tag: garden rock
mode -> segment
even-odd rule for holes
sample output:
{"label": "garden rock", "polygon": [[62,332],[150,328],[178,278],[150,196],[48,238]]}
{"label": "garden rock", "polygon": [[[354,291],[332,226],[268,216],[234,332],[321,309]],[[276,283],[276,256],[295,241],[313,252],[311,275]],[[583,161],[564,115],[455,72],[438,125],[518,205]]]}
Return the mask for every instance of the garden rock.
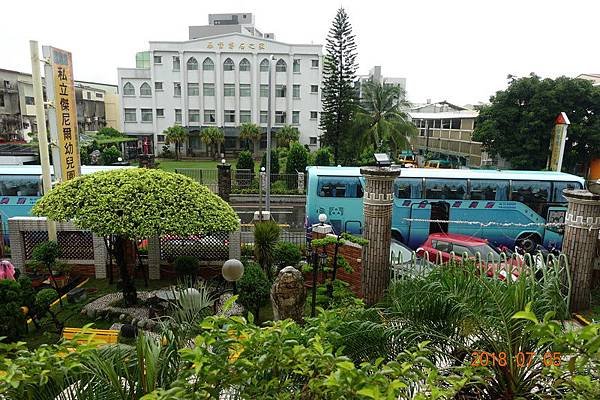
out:
{"label": "garden rock", "polygon": [[282,269],[279,273],[271,289],[271,298],[274,316],[274,320],[292,319],[298,323],[302,324],[306,298],[306,290],[303,277],[300,271],[293,267],[289,266]]}

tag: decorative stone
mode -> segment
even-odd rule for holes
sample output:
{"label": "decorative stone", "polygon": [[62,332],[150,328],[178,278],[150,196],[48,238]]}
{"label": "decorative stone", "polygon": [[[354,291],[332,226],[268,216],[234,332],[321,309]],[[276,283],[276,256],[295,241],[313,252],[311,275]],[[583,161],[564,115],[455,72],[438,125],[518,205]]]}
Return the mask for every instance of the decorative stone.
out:
{"label": "decorative stone", "polygon": [[124,321],[126,317],[126,315],[124,314],[120,314],[119,319],[120,321]]}
{"label": "decorative stone", "polygon": [[96,315],[96,311],[93,309],[89,309],[88,308],[87,313],[88,318],[93,319],[94,319]]}
{"label": "decorative stone", "polygon": [[306,289],[304,285],[304,280],[301,272],[292,266],[287,266],[280,271],[271,289],[271,298],[274,316],[274,320],[292,319],[298,323],[302,324],[306,298]]}

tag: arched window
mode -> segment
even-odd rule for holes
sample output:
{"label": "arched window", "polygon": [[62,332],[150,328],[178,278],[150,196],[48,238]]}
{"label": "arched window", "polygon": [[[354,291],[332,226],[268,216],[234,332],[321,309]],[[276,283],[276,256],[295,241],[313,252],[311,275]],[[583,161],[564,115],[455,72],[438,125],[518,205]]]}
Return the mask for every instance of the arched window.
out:
{"label": "arched window", "polygon": [[192,57],[188,59],[187,64],[187,69],[190,70],[198,70],[198,64],[197,60],[193,57]]}
{"label": "arched window", "polygon": [[126,96],[135,96],[135,89],[133,85],[129,82],[127,82],[123,87],[123,94]]}
{"label": "arched window", "polygon": [[283,59],[279,59],[276,64],[276,72],[286,72],[287,68],[287,64],[286,63]]}
{"label": "arched window", "polygon": [[268,72],[269,68],[269,63],[268,59],[263,59],[260,64],[260,72]]}
{"label": "arched window", "polygon": [[140,87],[140,95],[143,96],[150,96],[152,95],[152,91],[150,86],[148,83],[144,82]]}
{"label": "arched window", "polygon": [[211,58],[207,57],[203,62],[203,70],[208,71],[210,71],[214,70],[214,63]]}
{"label": "arched window", "polygon": [[242,71],[250,71],[250,62],[245,58],[243,58],[240,62],[239,66],[239,70]]}
{"label": "arched window", "polygon": [[235,65],[233,61],[229,58],[228,58],[224,61],[223,66],[224,71],[232,71],[235,69]]}

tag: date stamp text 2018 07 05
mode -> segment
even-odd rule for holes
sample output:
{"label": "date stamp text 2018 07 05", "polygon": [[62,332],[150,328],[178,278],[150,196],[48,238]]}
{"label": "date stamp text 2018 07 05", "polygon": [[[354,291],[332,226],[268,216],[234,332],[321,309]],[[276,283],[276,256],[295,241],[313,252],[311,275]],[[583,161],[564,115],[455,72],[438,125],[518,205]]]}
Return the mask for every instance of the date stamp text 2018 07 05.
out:
{"label": "date stamp text 2018 07 05", "polygon": [[506,352],[497,352],[499,353],[480,351],[472,352],[473,359],[471,362],[471,366],[481,367],[492,366],[507,366],[511,358],[519,368],[527,367],[536,362],[541,362],[545,366],[560,366],[561,364],[560,352],[546,352],[538,355],[536,352],[519,352],[511,357],[508,356]]}

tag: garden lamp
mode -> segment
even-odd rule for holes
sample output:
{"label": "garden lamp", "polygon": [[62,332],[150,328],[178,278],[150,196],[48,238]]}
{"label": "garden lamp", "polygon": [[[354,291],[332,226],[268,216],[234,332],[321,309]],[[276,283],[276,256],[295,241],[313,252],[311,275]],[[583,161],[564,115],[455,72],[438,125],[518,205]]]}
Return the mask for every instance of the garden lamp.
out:
{"label": "garden lamp", "polygon": [[244,266],[240,260],[234,259],[229,259],[223,264],[222,269],[222,275],[225,280],[233,283],[233,293],[235,294],[237,293],[236,282],[243,276],[244,270]]}

